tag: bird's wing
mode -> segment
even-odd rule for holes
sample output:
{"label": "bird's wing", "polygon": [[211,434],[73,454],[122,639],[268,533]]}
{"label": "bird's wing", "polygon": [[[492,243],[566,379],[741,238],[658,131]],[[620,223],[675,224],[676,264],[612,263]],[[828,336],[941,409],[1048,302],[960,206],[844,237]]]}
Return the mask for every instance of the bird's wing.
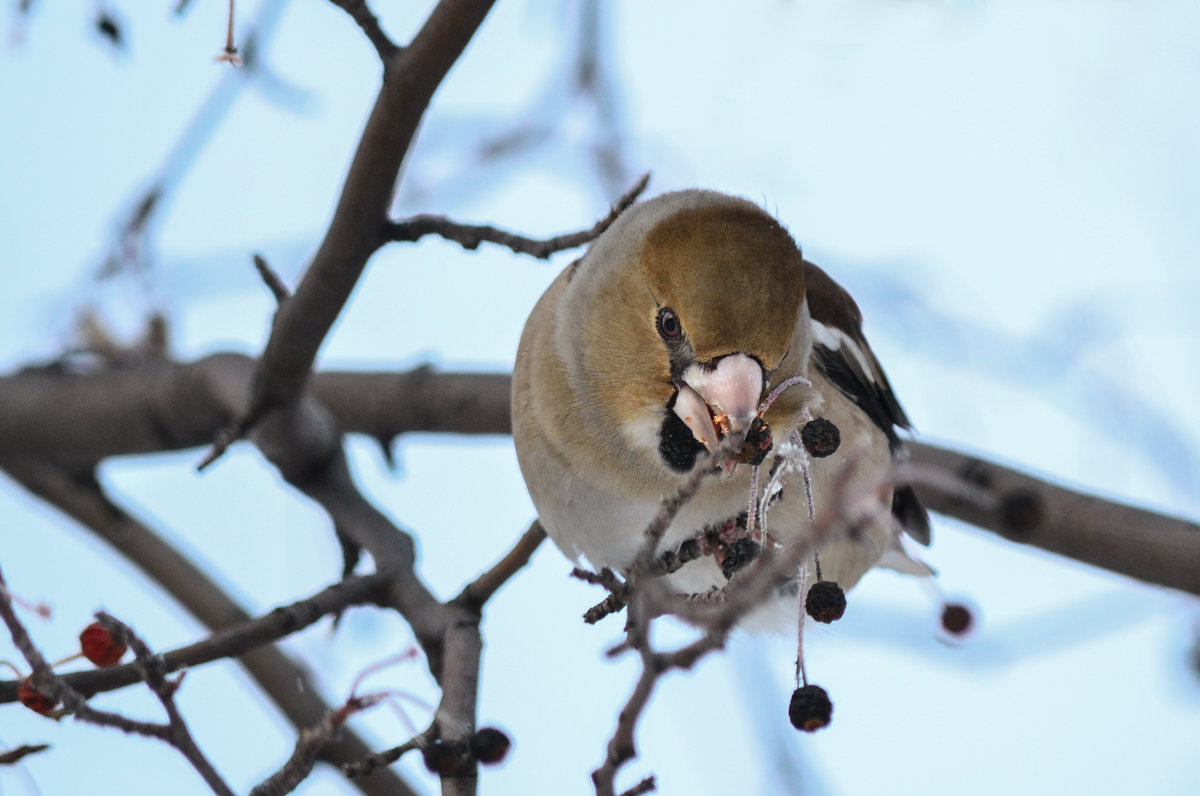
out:
{"label": "bird's wing", "polygon": [[[894,456],[902,453],[903,445],[895,429],[911,429],[911,423],[898,401],[882,368],[863,335],[861,311],[851,296],[819,267],[805,259],[806,293],[813,325],[815,363],[826,377],[865,414],[886,436]],[[895,489],[892,508],[896,519],[912,537],[923,544],[930,544],[930,529],[928,513],[910,486]]]}

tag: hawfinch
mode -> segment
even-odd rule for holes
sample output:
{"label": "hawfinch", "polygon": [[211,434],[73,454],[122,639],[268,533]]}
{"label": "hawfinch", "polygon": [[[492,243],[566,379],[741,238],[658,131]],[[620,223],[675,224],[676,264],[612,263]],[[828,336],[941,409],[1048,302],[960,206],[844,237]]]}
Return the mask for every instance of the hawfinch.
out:
{"label": "hawfinch", "polygon": [[[686,189],[633,205],[555,279],[533,309],[520,340],[513,380],[513,434],[520,467],[544,528],[569,558],[627,573],[638,553],[644,531],[665,496],[672,494],[728,430],[751,427],[767,394],[793,376],[809,380],[783,391],[762,416],[776,452],[813,418],[826,418],[841,432],[835,454],[810,461],[812,500],[817,512],[834,489],[860,488],[880,508],[855,536],[831,539],[817,551],[822,577],[848,589],[877,563],[921,575],[929,572],[902,552],[901,530],[928,544],[928,517],[911,488],[884,484],[892,459],[904,453],[896,431],[910,426],[861,330],[861,312],[847,292],[803,256],[790,235],[777,220],[752,202],[710,191]],[[674,550],[691,537],[710,538],[712,554],[691,561],[667,577],[681,593],[700,593],[728,582],[720,555],[745,531],[752,467],[734,463],[706,481],[670,524],[659,552]],[[784,544],[809,530],[811,516],[803,480],[796,475],[772,498],[766,525],[771,538]]]}

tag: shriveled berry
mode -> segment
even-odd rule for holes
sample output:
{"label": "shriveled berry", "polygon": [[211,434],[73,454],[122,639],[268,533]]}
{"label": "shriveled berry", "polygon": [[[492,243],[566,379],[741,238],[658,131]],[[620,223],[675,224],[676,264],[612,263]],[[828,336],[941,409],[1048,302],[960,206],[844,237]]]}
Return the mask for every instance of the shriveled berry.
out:
{"label": "shriveled berry", "polygon": [[943,608],[941,619],[942,626],[945,631],[955,636],[962,636],[970,631],[974,623],[974,618],[970,609],[961,603],[946,603]]}
{"label": "shriveled berry", "polygon": [[832,703],[826,691],[820,686],[809,684],[795,690],[791,698],[788,711],[789,719],[794,727],[805,732],[814,732],[830,725],[833,707]]}
{"label": "shriveled berry", "polygon": [[749,426],[743,446],[734,459],[739,462],[756,466],[762,464],[773,445],[771,430],[769,426],[762,417],[755,417]]}
{"label": "shriveled berry", "polygon": [[815,458],[823,458],[833,454],[838,448],[840,444],[840,432],[835,424],[824,418],[817,418],[808,422],[801,430],[801,440],[806,450]]}
{"label": "shriveled berry", "polygon": [[470,739],[470,749],[476,760],[481,763],[487,765],[497,764],[503,761],[511,746],[511,741],[505,732],[493,727],[483,727]]}
{"label": "shriveled berry", "polygon": [[755,559],[761,550],[761,545],[747,537],[742,537],[735,540],[725,551],[721,564],[722,571],[727,580],[739,570]]}
{"label": "shriveled berry", "polygon": [[57,703],[53,698],[37,690],[28,678],[20,683],[17,690],[17,697],[19,702],[31,710],[42,715],[50,715]]}
{"label": "shriveled berry", "polygon": [[828,624],[841,618],[845,613],[847,602],[844,591],[835,581],[818,581],[811,586],[805,599],[805,609],[808,615],[820,622]]}
{"label": "shriveled berry", "polygon": [[101,667],[111,666],[117,664],[126,651],[126,646],[113,637],[111,633],[97,621],[86,627],[80,635],[80,641],[82,653],[87,659],[95,665]]}
{"label": "shriveled berry", "polygon": [[421,749],[423,761],[428,770],[445,778],[468,774],[471,770],[471,759],[464,744],[457,742],[450,742],[438,740],[426,746]]}

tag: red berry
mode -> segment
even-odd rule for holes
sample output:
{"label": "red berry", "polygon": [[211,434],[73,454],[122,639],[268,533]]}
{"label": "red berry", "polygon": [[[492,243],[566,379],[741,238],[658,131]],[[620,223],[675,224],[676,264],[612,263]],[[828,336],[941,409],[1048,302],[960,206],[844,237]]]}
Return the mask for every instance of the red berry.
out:
{"label": "red berry", "polygon": [[112,634],[102,625],[98,622],[94,622],[85,628],[80,635],[80,642],[83,655],[96,666],[102,667],[111,666],[117,664],[126,651],[126,646],[113,638]]}
{"label": "red berry", "polygon": [[17,696],[19,701],[28,708],[42,715],[50,715],[57,703],[54,699],[34,688],[28,677],[18,685]]}

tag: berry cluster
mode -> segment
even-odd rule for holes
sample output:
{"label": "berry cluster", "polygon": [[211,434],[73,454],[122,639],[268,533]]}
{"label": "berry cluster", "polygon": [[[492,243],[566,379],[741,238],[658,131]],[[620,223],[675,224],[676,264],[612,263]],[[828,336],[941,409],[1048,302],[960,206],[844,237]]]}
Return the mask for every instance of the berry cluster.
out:
{"label": "berry cluster", "polygon": [[[127,647],[98,622],[94,622],[86,627],[80,634],[80,652],[66,660],[71,660],[77,657],[84,657],[97,667],[104,667],[116,665],[127,651]],[[17,695],[19,701],[29,709],[42,715],[51,715],[57,706],[56,700],[36,689],[32,683],[32,677],[28,677],[19,685]]]}

